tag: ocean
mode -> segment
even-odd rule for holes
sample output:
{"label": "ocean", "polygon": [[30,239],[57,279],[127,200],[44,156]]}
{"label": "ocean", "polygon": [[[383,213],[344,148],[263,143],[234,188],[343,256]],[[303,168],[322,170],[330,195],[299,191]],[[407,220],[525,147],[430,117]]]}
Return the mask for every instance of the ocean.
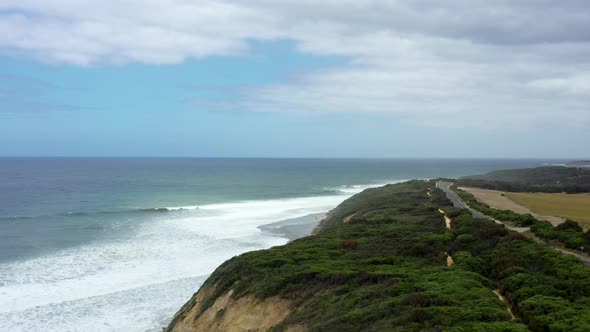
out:
{"label": "ocean", "polygon": [[564,162],[560,160],[351,159],[232,159],[169,158],[0,158],[0,331],[160,331],[217,266],[227,259],[245,252],[285,244],[291,239],[308,232],[322,215],[348,197],[367,188],[406,180],[478,174],[496,169],[530,167]]}

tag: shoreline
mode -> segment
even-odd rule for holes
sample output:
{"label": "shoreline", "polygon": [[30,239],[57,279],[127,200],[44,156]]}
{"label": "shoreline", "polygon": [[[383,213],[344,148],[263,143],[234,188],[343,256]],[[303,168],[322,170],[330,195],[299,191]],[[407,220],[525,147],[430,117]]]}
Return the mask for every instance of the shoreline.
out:
{"label": "shoreline", "polygon": [[320,212],[294,218],[287,219],[272,223],[258,226],[257,228],[264,232],[266,232],[280,236],[288,239],[288,242],[307,236],[314,235],[321,222],[326,219],[330,212],[331,211]]}

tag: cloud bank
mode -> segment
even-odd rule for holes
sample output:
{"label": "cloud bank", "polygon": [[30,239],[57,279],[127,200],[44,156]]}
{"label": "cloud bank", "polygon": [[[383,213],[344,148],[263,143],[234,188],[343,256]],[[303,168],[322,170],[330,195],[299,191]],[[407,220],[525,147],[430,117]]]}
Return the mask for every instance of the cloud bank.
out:
{"label": "cloud bank", "polygon": [[165,64],[180,63],[190,58],[249,54],[251,41],[293,41],[297,52],[321,56],[342,56],[349,60],[341,66],[304,73],[286,82],[242,90],[235,108],[269,112],[375,112],[392,113],[403,121],[424,125],[454,127],[555,127],[590,128],[590,4],[586,1],[494,1],[472,0],[443,1],[425,0],[371,1],[325,0],[320,2],[305,0],[199,1],[177,0],[172,1],[136,0],[104,1],[74,0],[0,0],[0,51],[6,55],[29,57],[44,62],[86,66],[97,66],[128,63]]}

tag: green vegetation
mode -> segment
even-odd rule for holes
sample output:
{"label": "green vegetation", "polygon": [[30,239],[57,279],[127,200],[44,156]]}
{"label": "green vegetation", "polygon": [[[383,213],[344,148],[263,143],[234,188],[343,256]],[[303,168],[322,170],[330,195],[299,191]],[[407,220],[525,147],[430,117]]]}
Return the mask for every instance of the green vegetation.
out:
{"label": "green vegetation", "polygon": [[514,192],[536,192],[557,193],[561,192],[572,193],[577,193],[590,192],[590,168],[582,168],[555,166],[544,167],[494,171],[483,175],[469,176],[458,179],[457,184],[463,186]]}
{"label": "green vegetation", "polygon": [[[302,324],[312,331],[525,331],[590,331],[590,274],[580,261],[534,242],[489,221],[472,218],[467,211],[454,208],[432,181],[412,181],[368,190],[347,200],[336,208],[317,235],[300,239],[283,246],[247,253],[226,261],[213,273],[204,286],[215,291],[205,302],[201,312],[210,306],[216,298],[233,288],[236,299],[250,293],[262,299],[275,295],[291,300],[293,310],[284,322],[275,327],[274,331],[281,331],[291,324]],[[492,292],[494,288],[500,290],[519,319],[512,320],[505,304]],[[446,229],[439,207],[452,219],[452,229]],[[446,252],[453,256],[456,265],[446,267]]]}
{"label": "green vegetation", "polygon": [[522,318],[530,330],[537,331],[590,331],[590,272],[577,258],[562,254],[548,247],[527,239],[519,234],[507,231],[502,225],[493,225],[483,219],[474,219],[467,215],[462,215],[454,221],[454,233],[476,236],[477,240],[470,244],[463,243],[458,235],[452,245],[454,251],[462,254],[455,254],[455,260],[458,267],[480,273],[496,283],[504,296],[509,300],[516,315]]}
{"label": "green vegetation", "polygon": [[451,189],[465,202],[474,209],[497,220],[504,221],[509,221],[520,227],[527,227],[532,225],[538,220],[530,214],[519,214],[510,210],[502,210],[493,208],[486,204],[478,200],[470,193],[464,190],[460,189],[454,184]]}
{"label": "green vegetation", "polygon": [[458,188],[454,185],[452,189],[464,201],[471,207],[479,211],[484,214],[504,222],[508,221],[519,227],[526,227],[530,226],[531,231],[539,238],[549,241],[553,241],[568,248],[590,253],[590,231],[584,232],[582,227],[576,221],[568,220],[555,228],[550,222],[538,220],[529,214],[519,214],[509,210],[499,210],[491,207],[486,204],[479,201],[471,194]]}
{"label": "green vegetation", "polygon": [[570,219],[575,220],[590,230],[590,194],[574,194],[552,193],[505,193],[506,196],[513,201],[528,208],[534,212],[543,215],[557,216]]}
{"label": "green vegetation", "polygon": [[566,222],[555,227],[550,223],[546,221],[538,221],[533,225],[531,227],[531,231],[538,237],[548,240],[554,240],[568,248],[575,249],[590,253],[590,232],[584,233],[579,224],[571,220],[566,220]]}

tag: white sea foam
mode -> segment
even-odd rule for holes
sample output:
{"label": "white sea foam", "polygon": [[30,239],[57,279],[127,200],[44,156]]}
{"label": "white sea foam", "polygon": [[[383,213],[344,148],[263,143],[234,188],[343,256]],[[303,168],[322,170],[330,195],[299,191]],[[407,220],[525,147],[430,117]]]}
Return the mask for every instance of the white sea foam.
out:
{"label": "white sea foam", "polygon": [[389,184],[402,182],[408,180],[391,180],[393,181],[388,181],[380,183],[370,184],[347,185],[334,187],[329,187],[325,189],[330,190],[331,190],[346,194],[352,195],[360,192],[366,189],[378,187],[383,186]]}
{"label": "white sea foam", "polygon": [[165,207],[164,209],[168,210],[169,211],[188,210],[195,210],[200,208],[197,206],[179,206],[177,207]]}
{"label": "white sea foam", "polygon": [[[371,186],[348,186],[339,188],[341,195],[214,204],[190,207],[190,213],[155,215],[139,224],[130,237],[106,242],[98,242],[37,258],[0,265],[0,331],[110,331],[117,330],[134,331],[159,330],[219,264],[231,257],[244,252],[284,244],[288,240],[262,231],[257,226],[327,211],[349,196]],[[187,209],[187,206],[169,209]]]}

